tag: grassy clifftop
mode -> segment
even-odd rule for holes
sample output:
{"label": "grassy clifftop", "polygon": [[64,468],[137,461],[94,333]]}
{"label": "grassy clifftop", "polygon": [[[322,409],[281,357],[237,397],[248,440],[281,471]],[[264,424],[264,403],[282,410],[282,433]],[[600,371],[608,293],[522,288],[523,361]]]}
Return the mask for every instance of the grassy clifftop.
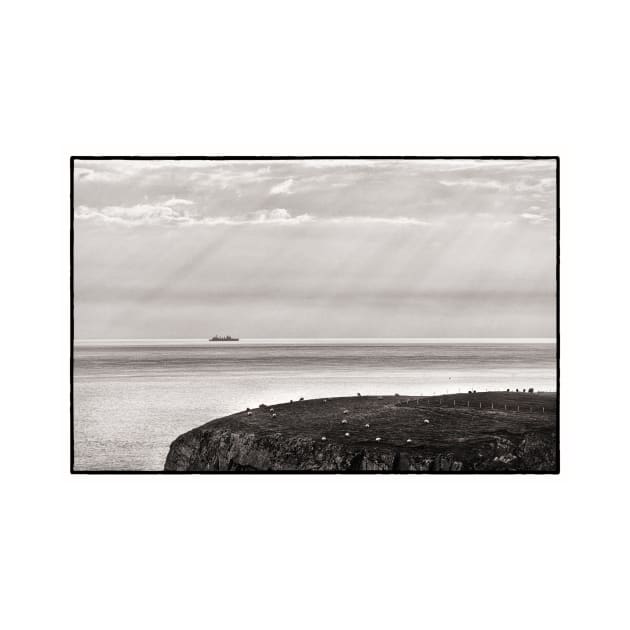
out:
{"label": "grassy clifftop", "polygon": [[556,469],[556,394],[551,393],[481,392],[426,397],[408,396],[360,396],[309,400],[269,405],[241,412],[212,421],[177,438],[171,446],[165,466],[166,471],[338,471],[490,471],[551,472]]}

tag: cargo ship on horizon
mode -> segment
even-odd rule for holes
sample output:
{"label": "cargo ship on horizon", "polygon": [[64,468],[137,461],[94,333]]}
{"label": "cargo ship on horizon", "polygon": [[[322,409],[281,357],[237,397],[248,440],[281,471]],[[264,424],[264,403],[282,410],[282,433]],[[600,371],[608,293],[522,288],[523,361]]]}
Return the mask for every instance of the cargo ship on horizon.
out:
{"label": "cargo ship on horizon", "polygon": [[234,341],[237,342],[239,341],[239,338],[234,338],[228,335],[224,336],[216,335],[209,339],[209,341],[214,342]]}

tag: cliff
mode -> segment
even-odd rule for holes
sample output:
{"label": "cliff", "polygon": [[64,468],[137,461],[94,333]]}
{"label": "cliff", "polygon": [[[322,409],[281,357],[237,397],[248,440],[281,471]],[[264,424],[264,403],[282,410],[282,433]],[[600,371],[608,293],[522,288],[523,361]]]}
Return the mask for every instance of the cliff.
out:
{"label": "cliff", "polygon": [[397,472],[465,472],[486,471],[509,472],[556,472],[556,396],[551,393],[484,392],[480,393],[422,397],[400,396],[368,396],[311,400],[264,406],[215,420],[179,436],[171,445],[165,464],[165,471],[196,472],[220,471],[337,472],[372,471]]}

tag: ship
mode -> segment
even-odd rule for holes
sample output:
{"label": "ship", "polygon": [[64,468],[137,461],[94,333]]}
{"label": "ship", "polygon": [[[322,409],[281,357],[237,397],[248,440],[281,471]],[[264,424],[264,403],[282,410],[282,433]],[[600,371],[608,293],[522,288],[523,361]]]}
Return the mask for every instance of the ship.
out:
{"label": "ship", "polygon": [[240,338],[235,338],[228,335],[224,336],[216,335],[209,339],[209,341],[214,342],[222,342],[231,341],[238,342]]}

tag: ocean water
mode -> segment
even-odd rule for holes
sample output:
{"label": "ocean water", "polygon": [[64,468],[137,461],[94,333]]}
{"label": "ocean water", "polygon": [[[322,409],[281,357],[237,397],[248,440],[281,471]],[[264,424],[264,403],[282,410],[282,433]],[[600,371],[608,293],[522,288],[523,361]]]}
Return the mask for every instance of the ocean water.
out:
{"label": "ocean water", "polygon": [[537,390],[553,391],[556,387],[556,345],[548,340],[355,340],[245,340],[238,342],[209,342],[205,340],[127,340],[74,342],[74,453],[76,470],[162,470],[170,443],[180,434],[213,419],[264,403],[275,404],[293,399],[365,394],[427,395],[460,391],[533,387]]}

